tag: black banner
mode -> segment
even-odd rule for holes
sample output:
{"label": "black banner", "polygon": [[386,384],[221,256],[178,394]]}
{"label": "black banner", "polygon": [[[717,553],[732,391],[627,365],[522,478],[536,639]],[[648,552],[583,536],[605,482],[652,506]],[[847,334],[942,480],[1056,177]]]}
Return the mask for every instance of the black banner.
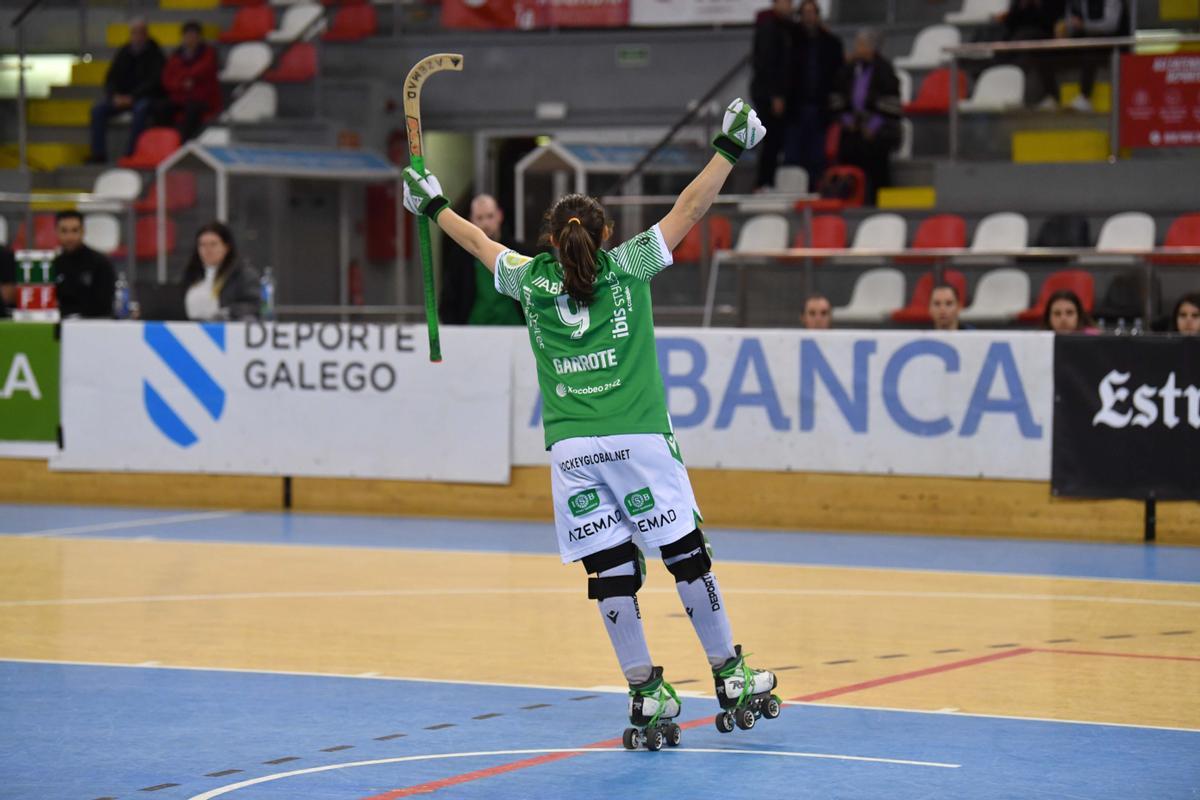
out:
{"label": "black banner", "polygon": [[1071,335],[1055,337],[1055,397],[1052,462],[1052,489],[1055,495],[1093,498],[1174,499],[1200,499],[1200,336],[1090,336]]}

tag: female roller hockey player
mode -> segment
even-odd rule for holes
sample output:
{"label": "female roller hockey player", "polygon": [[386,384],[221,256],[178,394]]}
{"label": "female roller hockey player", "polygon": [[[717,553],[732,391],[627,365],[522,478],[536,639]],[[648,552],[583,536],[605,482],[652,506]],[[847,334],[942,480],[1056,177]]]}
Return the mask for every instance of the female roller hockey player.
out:
{"label": "female roller hockey player", "polygon": [[706,213],[740,155],[760,142],[767,132],[750,106],[737,98],[728,107],[713,145],[717,153],[656,225],[609,252],[600,248],[612,231],[604,210],[595,199],[574,193],[561,199],[546,213],[546,234],[558,253],[529,257],[506,249],[449,208],[436,176],[405,170],[405,207],[435,220],[442,230],[494,272],[495,289],[523,304],[543,402],[545,442],[551,453],[552,487],[558,542],[563,563],[581,561],[589,575],[588,596],[595,600],[629,686],[631,727],[624,734],[625,747],[678,745],[680,700],[649,655],[636,595],[644,579],[644,558],[631,537],[637,531],[645,545],[658,548],[710,662],[722,711],[715,720],[719,730],[749,729],[760,715],[771,719],[780,713],[774,673],[749,668],[733,639],[723,597],[715,575],[690,481],[673,435],[656,355],[649,281],[672,262],[672,251]]}

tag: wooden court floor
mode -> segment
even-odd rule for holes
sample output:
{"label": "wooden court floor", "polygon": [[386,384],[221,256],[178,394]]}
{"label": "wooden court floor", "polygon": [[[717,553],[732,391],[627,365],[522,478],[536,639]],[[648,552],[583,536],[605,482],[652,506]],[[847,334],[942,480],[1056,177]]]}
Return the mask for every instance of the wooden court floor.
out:
{"label": "wooden court floor", "polygon": [[[579,566],[563,566],[555,555],[187,541],[0,536],[0,659],[234,668],[579,687],[621,685],[621,676]],[[736,632],[755,665],[778,670],[781,696],[814,702],[1200,729],[1200,584],[719,561],[717,567]],[[712,694],[707,664],[662,563],[648,556],[649,575],[639,598],[653,657],[680,689]]]}

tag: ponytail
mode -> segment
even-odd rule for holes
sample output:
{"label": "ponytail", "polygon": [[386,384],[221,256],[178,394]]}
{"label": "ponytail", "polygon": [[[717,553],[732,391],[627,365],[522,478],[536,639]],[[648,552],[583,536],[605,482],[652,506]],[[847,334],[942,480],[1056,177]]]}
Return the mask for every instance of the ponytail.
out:
{"label": "ponytail", "polygon": [[605,230],[609,223],[601,205],[593,198],[578,194],[564,196],[547,214],[545,222],[546,233],[550,234],[558,249],[560,262],[563,269],[565,291],[577,304],[586,305],[592,301],[597,273],[597,252],[605,237]]}

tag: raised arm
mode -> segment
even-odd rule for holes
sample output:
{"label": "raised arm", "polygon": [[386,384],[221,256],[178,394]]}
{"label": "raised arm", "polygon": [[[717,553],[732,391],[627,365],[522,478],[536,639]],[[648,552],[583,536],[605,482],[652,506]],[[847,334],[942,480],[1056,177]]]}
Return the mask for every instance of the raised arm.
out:
{"label": "raised arm", "polygon": [[495,272],[496,258],[508,248],[488,237],[481,229],[452,210],[442,192],[438,179],[432,174],[420,175],[410,167],[405,169],[403,177],[405,182],[404,205],[412,213],[426,215],[438,224],[440,228],[458,244],[478,260],[490,271]]}
{"label": "raised arm", "polygon": [[691,228],[705,216],[742,153],[758,144],[767,133],[753,108],[739,98],[729,104],[724,114],[722,131],[715,136],[712,143],[717,152],[695,179],[681,193],[671,210],[658,224],[668,249],[672,250],[681,242]]}

